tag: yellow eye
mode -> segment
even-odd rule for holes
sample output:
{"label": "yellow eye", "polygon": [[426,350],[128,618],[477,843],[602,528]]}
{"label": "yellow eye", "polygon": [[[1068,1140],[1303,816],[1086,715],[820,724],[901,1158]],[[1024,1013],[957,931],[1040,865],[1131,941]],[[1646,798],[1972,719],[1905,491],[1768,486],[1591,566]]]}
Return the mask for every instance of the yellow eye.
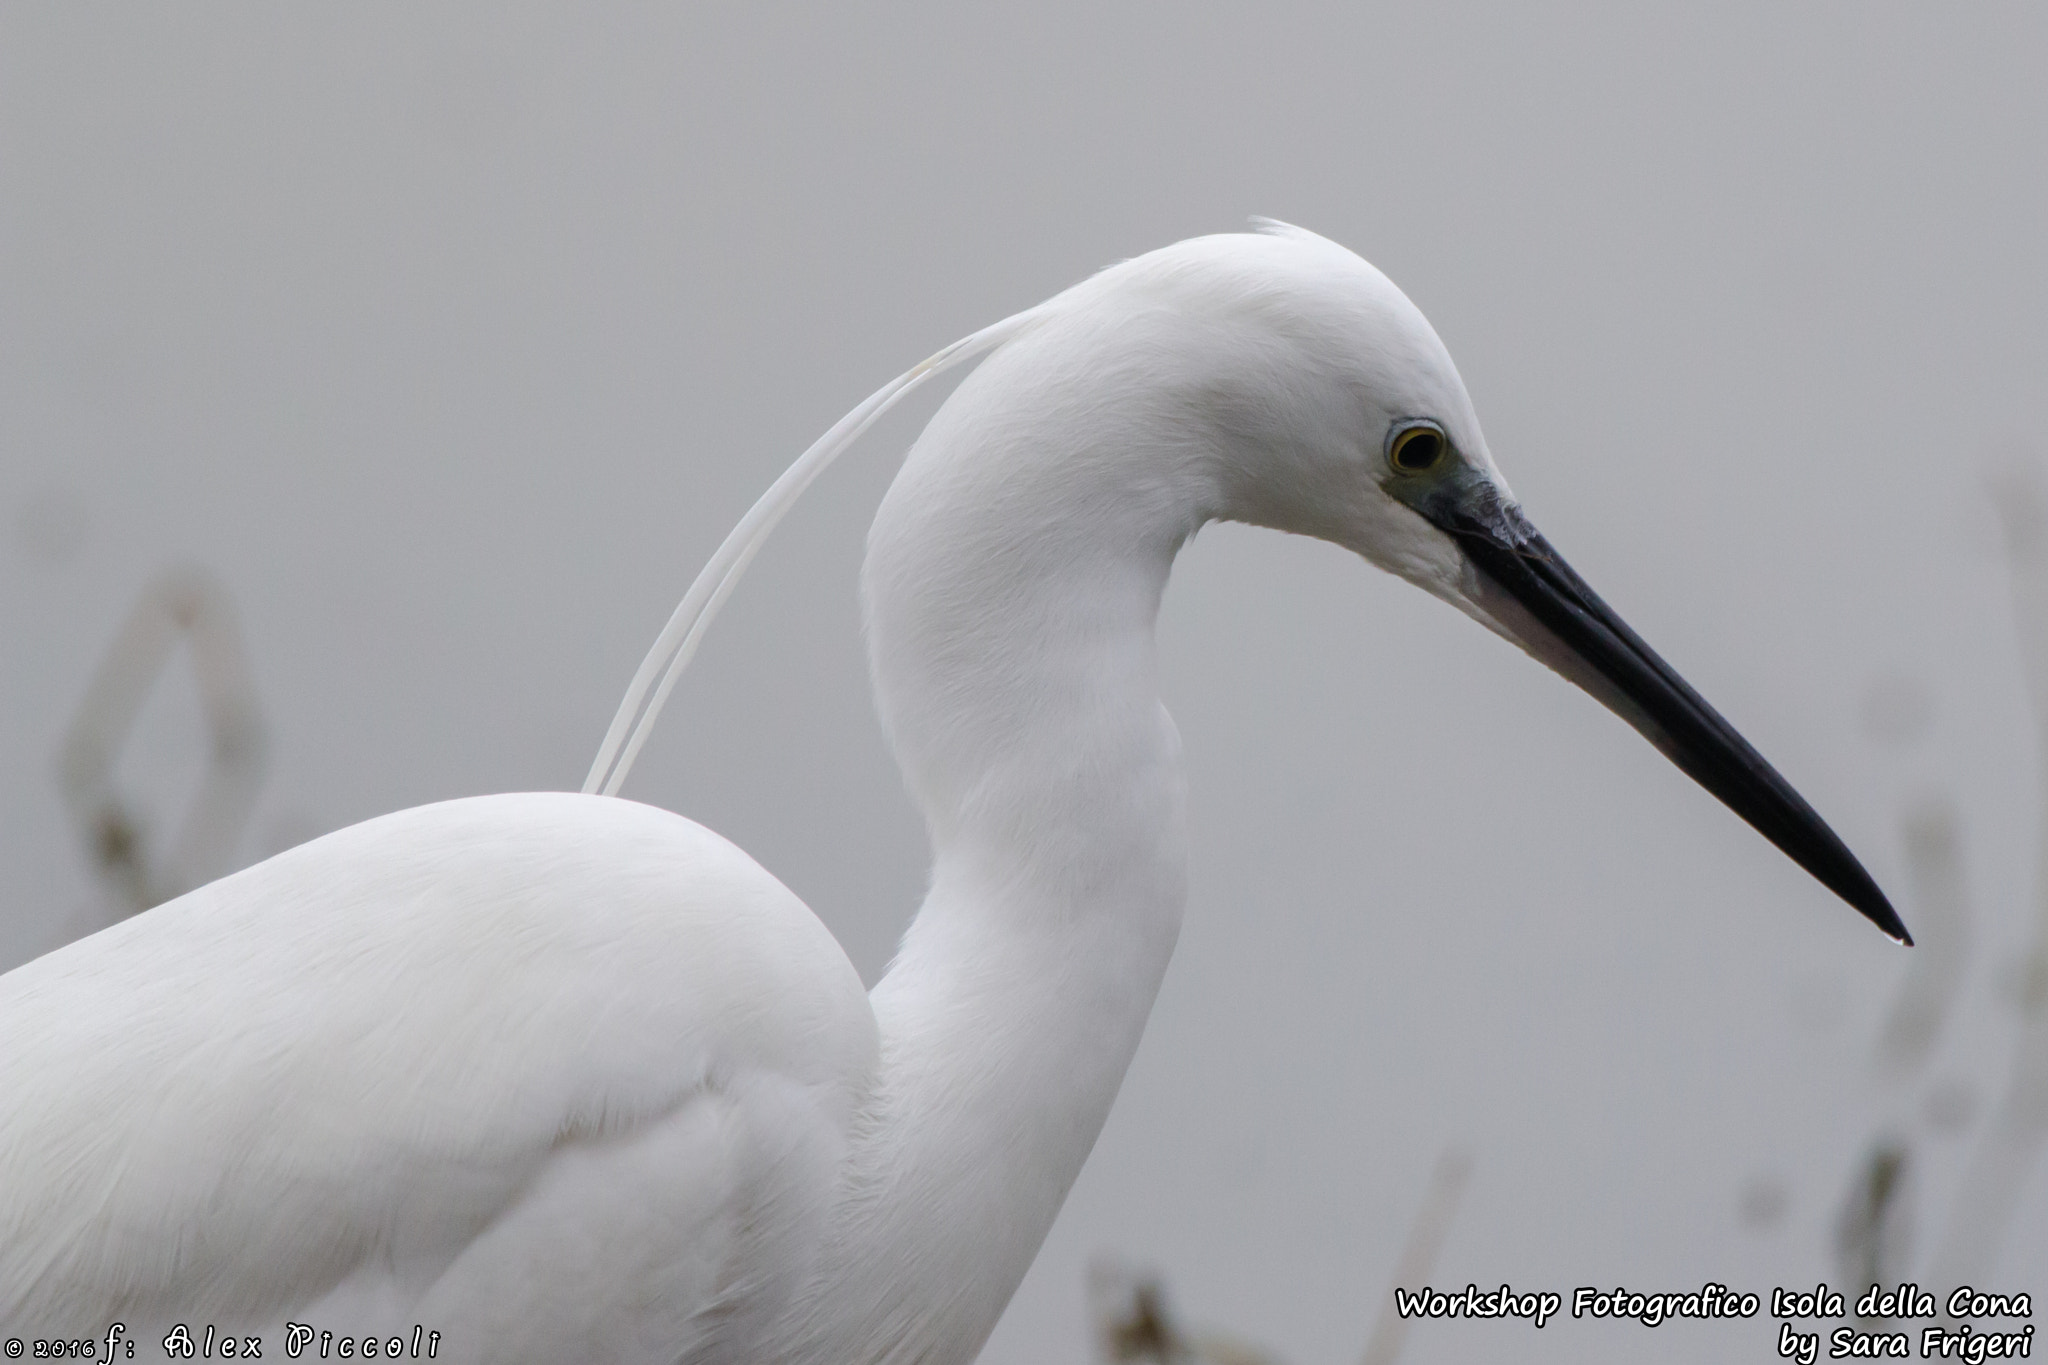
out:
{"label": "yellow eye", "polygon": [[1426,425],[1415,425],[1397,433],[1389,447],[1388,460],[1395,471],[1405,474],[1425,473],[1439,464],[1447,447],[1446,439],[1437,428]]}

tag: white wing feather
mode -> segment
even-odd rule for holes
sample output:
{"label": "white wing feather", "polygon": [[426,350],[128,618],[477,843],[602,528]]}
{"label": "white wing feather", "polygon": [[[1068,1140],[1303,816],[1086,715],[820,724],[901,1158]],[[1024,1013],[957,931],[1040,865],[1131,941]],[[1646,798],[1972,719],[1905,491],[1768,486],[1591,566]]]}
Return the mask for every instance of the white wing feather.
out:
{"label": "white wing feather", "polygon": [[280,1330],[287,1319],[351,1330],[441,1329],[444,1359],[642,1359],[669,1343],[678,1358],[724,1358],[796,1288],[821,1237],[850,1124],[877,1065],[876,1025],[857,975],[830,934],[788,890],[725,840],[669,812],[604,797],[530,793],[450,802],[375,819],[297,848],[0,976],[0,1324],[18,1335],[100,1337],[115,1319],[143,1332],[177,1321]]}

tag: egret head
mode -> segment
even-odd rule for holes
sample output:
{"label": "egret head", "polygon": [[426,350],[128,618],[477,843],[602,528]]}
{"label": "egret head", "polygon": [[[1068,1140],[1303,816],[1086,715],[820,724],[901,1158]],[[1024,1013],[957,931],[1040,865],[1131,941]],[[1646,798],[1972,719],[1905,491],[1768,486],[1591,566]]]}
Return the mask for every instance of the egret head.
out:
{"label": "egret head", "polygon": [[1262,235],[1196,239],[1131,262],[1090,282],[1126,295],[1153,296],[1173,315],[1181,400],[1226,436],[1215,443],[1224,501],[1217,514],[1333,541],[1453,604],[1575,683],[1628,722],[1677,765],[1894,939],[1912,941],[1887,899],[1841,841],[1780,775],[1609,608],[1531,525],[1493,463],[1466,390],[1447,351],[1423,315],[1385,276],[1348,250],[1305,231],[1271,223]]}
{"label": "egret head", "polygon": [[[1897,940],[1912,941],[1885,897],[1837,837],[1795,791],[1595,594],[1532,527],[1494,465],[1457,368],[1427,320],[1386,277],[1347,249],[1302,230],[1270,222],[1261,233],[1194,238],[1125,262],[950,346],[877,391],[820,438],[763,496],[700,574],[634,679],[585,787],[615,793],[680,669],[762,540],[815,476],[892,404],[937,374],[988,356],[926,427],[870,536],[869,580],[918,585],[923,608],[949,613],[934,639],[991,615],[989,595],[1058,564],[1085,577],[1062,530],[1091,524],[1113,540],[1140,518],[1161,523],[1144,543],[1162,587],[1172,549],[1206,519],[1239,520],[1333,541],[1455,605],[1592,694],[1785,852]],[[994,568],[967,593],[951,555],[978,536]],[[1021,536],[1015,518],[1032,498],[1048,535]],[[974,508],[941,536],[919,517]],[[932,691],[947,699],[960,695],[957,677]],[[964,464],[948,452],[976,450]]]}

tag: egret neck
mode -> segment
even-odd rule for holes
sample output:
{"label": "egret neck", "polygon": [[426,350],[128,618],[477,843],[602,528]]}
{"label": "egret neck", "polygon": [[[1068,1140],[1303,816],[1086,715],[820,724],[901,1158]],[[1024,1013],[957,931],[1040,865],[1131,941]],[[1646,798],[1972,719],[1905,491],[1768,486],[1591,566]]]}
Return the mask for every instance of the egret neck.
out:
{"label": "egret neck", "polygon": [[1227,510],[1205,435],[1176,423],[1163,438],[1153,400],[1113,363],[1090,374],[1097,352],[1077,328],[1053,323],[1005,348],[968,379],[917,443],[876,517],[864,575],[871,662],[880,713],[934,846],[932,884],[892,966],[873,991],[883,1066],[827,1302],[842,1359],[922,1359],[925,1344],[984,1340],[1030,1263],[1100,1131],[1137,1045],[1177,937],[1185,896],[1185,796],[1178,735],[1158,696],[1154,623],[1174,554],[1202,522]]}

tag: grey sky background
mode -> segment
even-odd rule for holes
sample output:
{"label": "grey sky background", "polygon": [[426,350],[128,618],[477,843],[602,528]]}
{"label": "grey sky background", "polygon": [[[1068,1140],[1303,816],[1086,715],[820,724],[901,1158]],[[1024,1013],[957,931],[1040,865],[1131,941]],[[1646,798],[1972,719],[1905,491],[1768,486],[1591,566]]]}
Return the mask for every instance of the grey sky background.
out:
{"label": "grey sky background", "polygon": [[[139,7],[60,3],[0,11],[0,964],[51,947],[99,896],[56,791],[52,755],[88,677],[138,591],[169,564],[203,563],[235,596],[274,746],[246,857],[395,808],[476,792],[578,786],[630,673],[703,558],[787,460],[871,389],[945,343],[1122,257],[1264,213],[1354,247],[1410,292],[1457,357],[1497,459],[1534,519],[1595,586],[1794,781],[1915,919],[1898,829],[1905,802],[1938,791],[1956,802],[1979,929],[1965,1000],[1928,1073],[1975,1100],[1965,1131],[1927,1135],[1916,1091],[1881,1084],[1871,1042],[1908,960],[1587,698],[1442,606],[1328,547],[1225,526],[1183,555],[1161,629],[1193,786],[1194,894],[1176,962],[1108,1130],[984,1358],[996,1365],[1085,1360],[1083,1265],[1104,1249],[1159,1267],[1188,1316],[1269,1344],[1300,1365],[1356,1358],[1441,1145],[1469,1148],[1477,1168],[1435,1279],[1534,1288],[1808,1285],[1832,1274],[1831,1229],[1851,1172],[1882,1125],[1913,1133],[1922,1260],[2009,1062],[2013,965],[2030,935],[2040,781],[1986,472],[2040,461],[2048,428],[2047,17],[2026,6],[1131,6],[420,5]],[[800,505],[731,602],[626,789],[732,836],[813,905],[872,981],[920,894],[925,848],[869,707],[854,586],[866,521],[931,400],[893,417]],[[1776,1325],[1420,1327],[1403,1360],[1766,1359]],[[150,809],[171,809],[200,763],[189,680],[171,673],[123,770]],[[2036,1169],[2017,1200],[1994,1287],[2048,1292],[2048,1172]],[[1880,744],[1862,720],[1873,688],[1905,679],[1934,703],[1923,738]],[[1744,1221],[1741,1192],[1760,1181],[1788,1195],[1780,1222]]]}

